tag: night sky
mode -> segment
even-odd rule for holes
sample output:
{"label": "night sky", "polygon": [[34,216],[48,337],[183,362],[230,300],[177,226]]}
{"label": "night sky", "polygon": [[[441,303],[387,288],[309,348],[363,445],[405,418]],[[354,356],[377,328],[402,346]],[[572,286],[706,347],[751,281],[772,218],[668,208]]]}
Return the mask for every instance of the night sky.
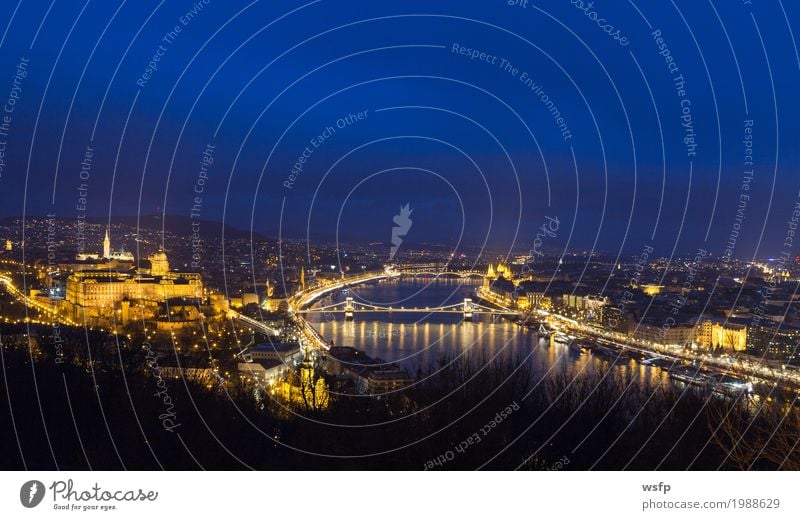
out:
{"label": "night sky", "polygon": [[195,216],[277,236],[389,243],[394,217],[405,203],[413,209],[406,245],[432,243],[528,250],[547,216],[558,218],[561,226],[546,245],[558,249],[638,252],[650,244],[663,255],[692,253],[699,247],[721,255],[734,229],[741,227],[733,253],[737,258],[780,254],[800,189],[800,61],[794,34],[800,36],[800,6],[796,2],[686,1],[537,1],[264,1],[8,1],[0,4],[0,103],[4,104],[0,217],[50,214],[77,219],[81,184],[85,185],[86,213],[98,217],[161,213],[189,217],[195,204]]}

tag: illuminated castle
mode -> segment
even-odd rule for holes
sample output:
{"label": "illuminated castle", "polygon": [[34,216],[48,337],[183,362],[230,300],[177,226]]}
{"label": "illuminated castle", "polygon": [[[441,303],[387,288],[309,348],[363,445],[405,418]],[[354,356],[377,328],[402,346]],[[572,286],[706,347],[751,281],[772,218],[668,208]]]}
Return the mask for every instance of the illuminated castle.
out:
{"label": "illuminated castle", "polygon": [[75,319],[107,317],[117,311],[123,314],[117,318],[122,322],[126,322],[124,312],[132,301],[159,303],[172,298],[188,298],[195,299],[203,297],[203,284],[201,275],[197,273],[170,271],[167,257],[163,249],[148,256],[150,268],[142,267],[138,271],[130,270],[118,271],[106,269],[76,271],[67,278],[64,307],[67,313]]}

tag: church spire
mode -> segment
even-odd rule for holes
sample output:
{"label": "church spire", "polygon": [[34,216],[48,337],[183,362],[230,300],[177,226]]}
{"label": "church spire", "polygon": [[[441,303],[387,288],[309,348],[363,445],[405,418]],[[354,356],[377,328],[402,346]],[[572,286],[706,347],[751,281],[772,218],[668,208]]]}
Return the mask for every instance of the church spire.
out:
{"label": "church spire", "polygon": [[103,258],[110,259],[111,255],[111,248],[110,243],[109,230],[107,226],[103,243]]}

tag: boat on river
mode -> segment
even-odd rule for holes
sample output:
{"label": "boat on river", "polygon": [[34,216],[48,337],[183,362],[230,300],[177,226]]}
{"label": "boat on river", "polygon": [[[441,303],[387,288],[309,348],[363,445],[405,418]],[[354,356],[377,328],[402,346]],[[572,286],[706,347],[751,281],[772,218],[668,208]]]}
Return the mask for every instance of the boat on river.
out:
{"label": "boat on river", "polygon": [[556,332],[554,338],[555,341],[561,343],[568,344],[575,340],[575,338],[569,335],[565,334],[561,332]]}
{"label": "boat on river", "polygon": [[689,385],[703,387],[707,386],[714,380],[696,368],[680,366],[669,370],[668,374],[669,378]]}
{"label": "boat on river", "polygon": [[710,384],[713,392],[730,397],[739,397],[753,393],[754,389],[752,383],[736,378],[726,374],[715,374],[710,377]]}

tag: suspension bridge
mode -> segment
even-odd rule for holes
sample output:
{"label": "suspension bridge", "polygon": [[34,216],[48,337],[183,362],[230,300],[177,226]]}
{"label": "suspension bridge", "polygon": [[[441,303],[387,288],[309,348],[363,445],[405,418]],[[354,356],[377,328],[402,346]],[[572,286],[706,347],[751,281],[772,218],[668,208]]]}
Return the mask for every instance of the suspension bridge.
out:
{"label": "suspension bridge", "polygon": [[517,316],[518,312],[502,308],[493,308],[475,302],[470,298],[465,298],[463,302],[448,305],[433,307],[402,307],[374,305],[355,301],[353,297],[347,297],[344,301],[318,307],[303,309],[294,311],[299,314],[322,313],[343,313],[346,320],[354,319],[355,314],[370,313],[448,313],[461,314],[467,322],[472,319],[474,314],[483,314]]}

